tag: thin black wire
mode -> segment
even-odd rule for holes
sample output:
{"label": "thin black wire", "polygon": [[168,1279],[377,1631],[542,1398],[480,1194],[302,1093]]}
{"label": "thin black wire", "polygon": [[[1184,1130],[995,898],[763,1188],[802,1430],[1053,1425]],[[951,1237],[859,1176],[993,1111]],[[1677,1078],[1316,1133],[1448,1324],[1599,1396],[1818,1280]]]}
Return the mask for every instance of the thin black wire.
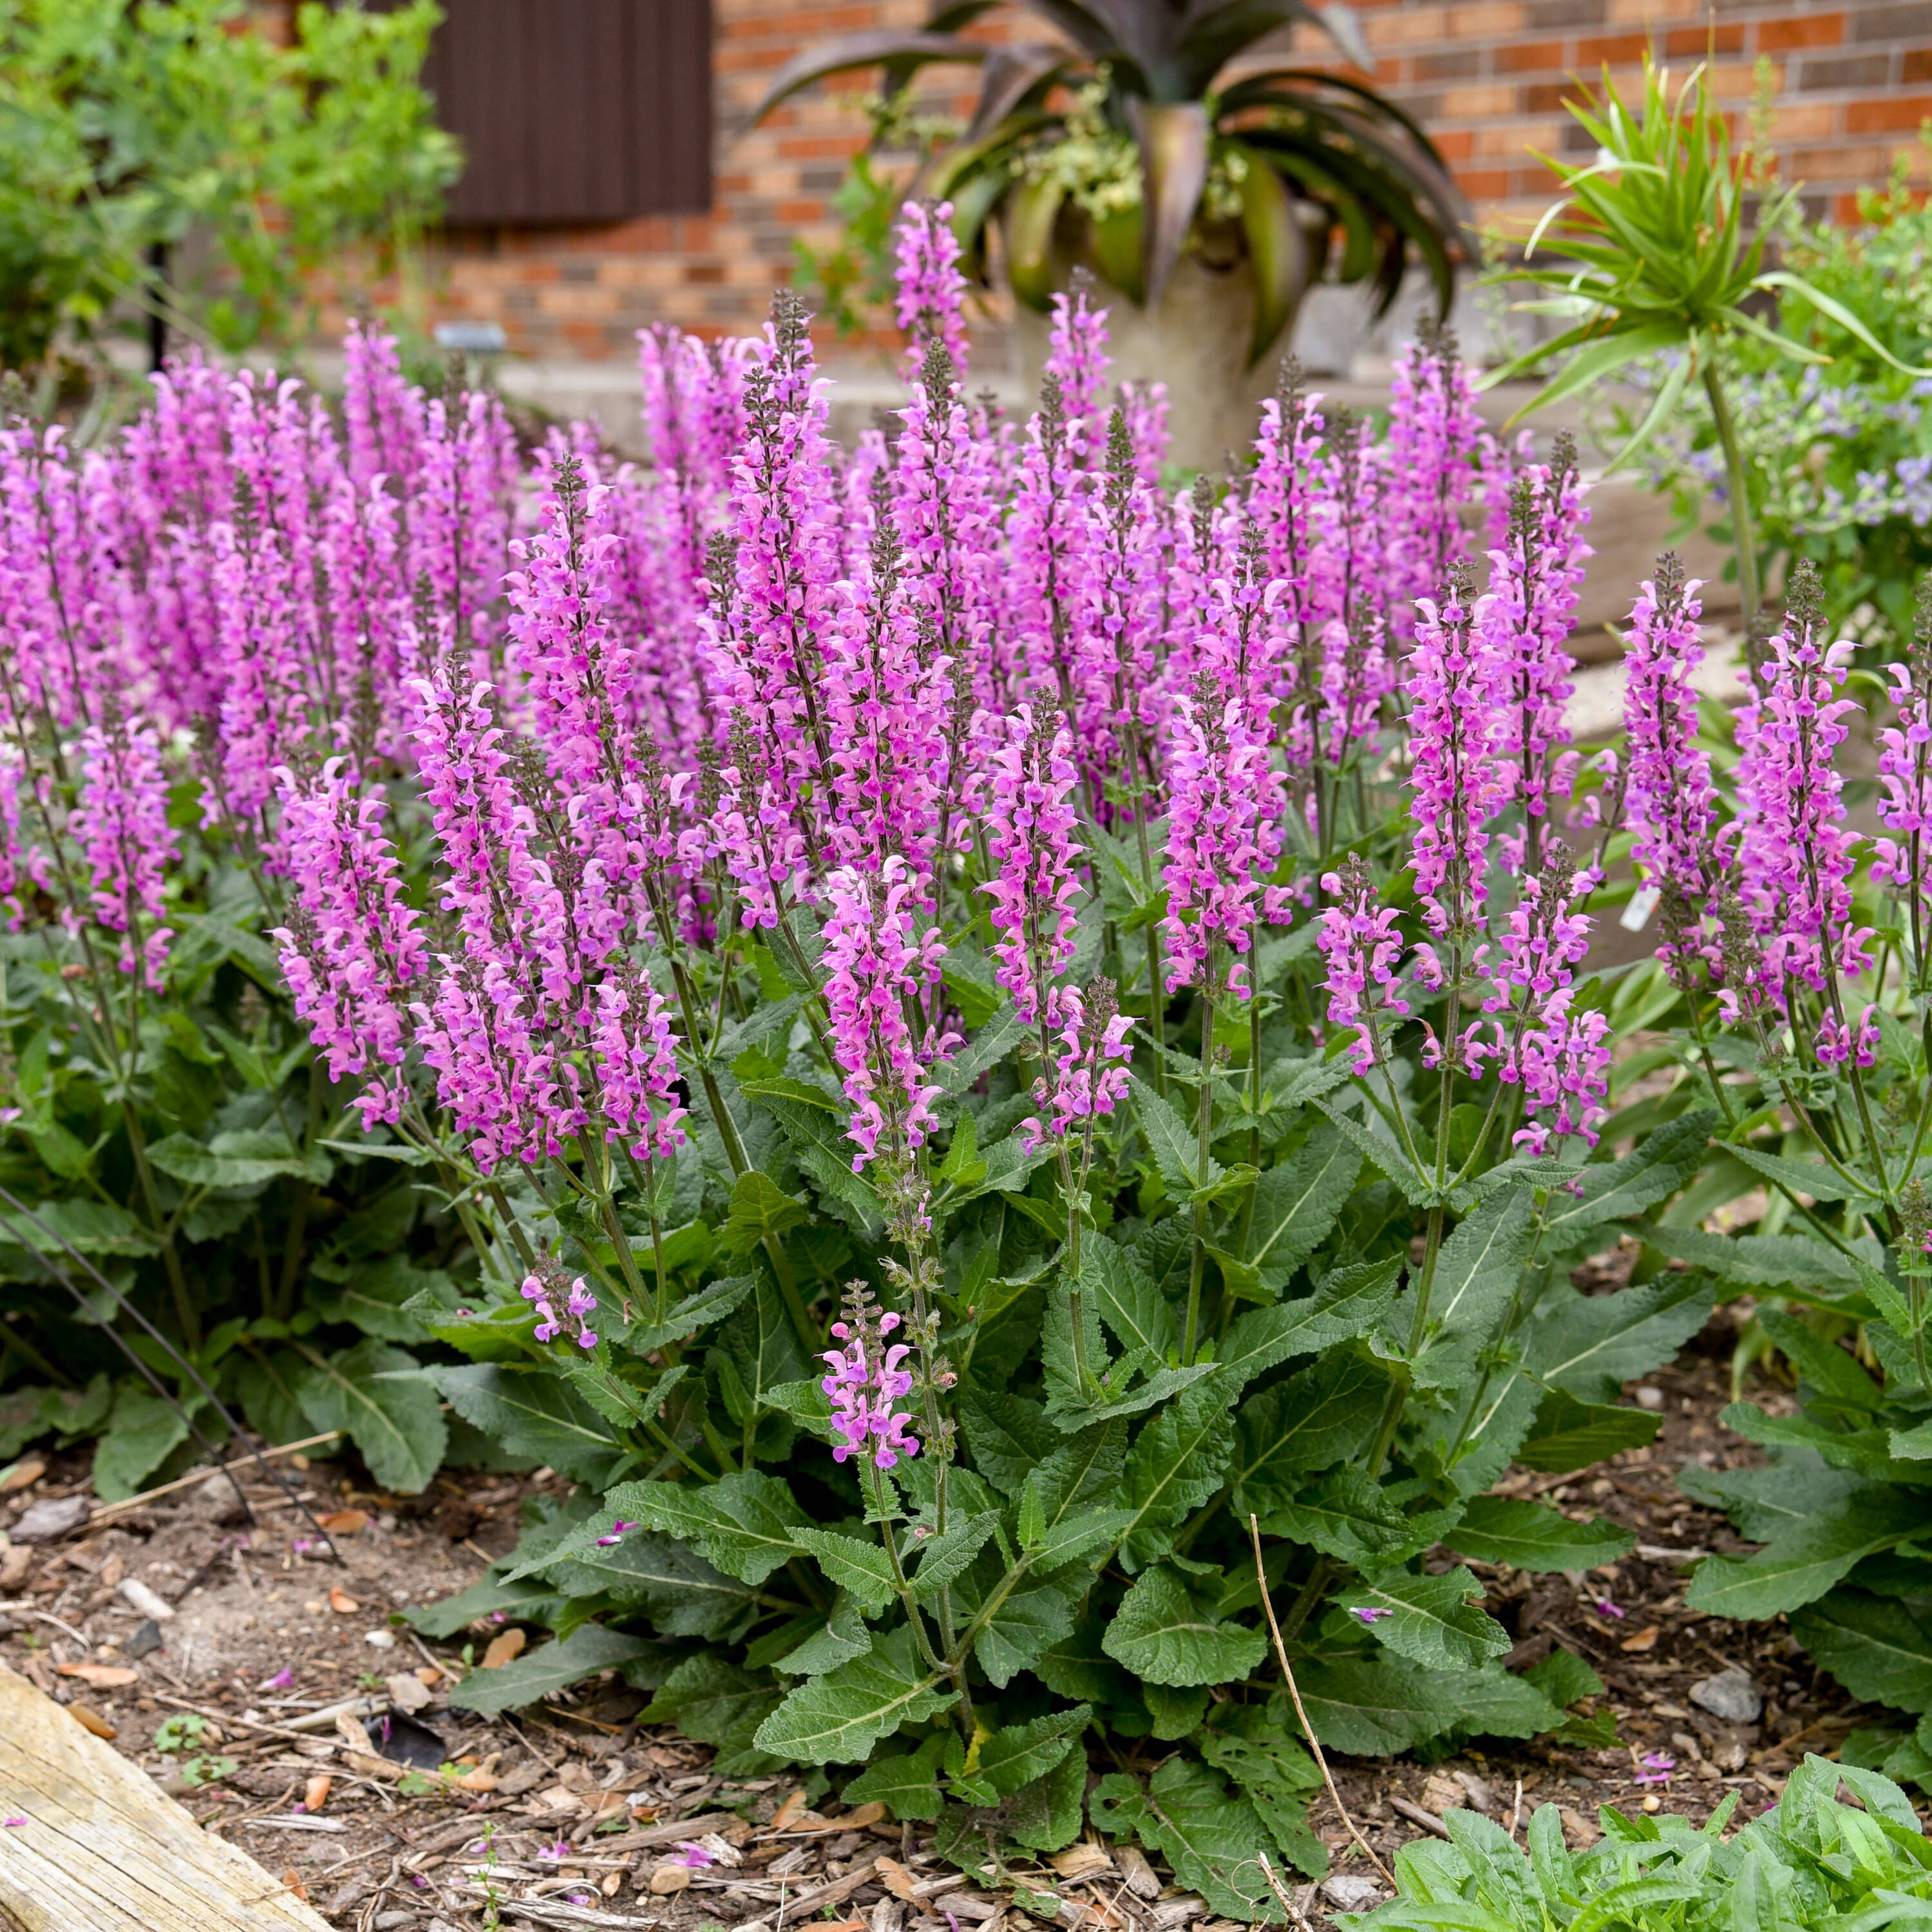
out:
{"label": "thin black wire", "polygon": [[[195,1366],[136,1306],[82,1254],[34,1211],[0,1186],[0,1200],[35,1226],[110,1293],[120,1311],[130,1316],[160,1348],[178,1364],[185,1376],[210,1403],[236,1441],[246,1441],[246,1433]],[[219,1472],[226,1477],[250,1524],[257,1520],[230,1462],[221,1461],[216,1446],[131,1344],[109,1323],[102,1323],[107,1334],[162,1400],[173,1408]],[[325,1527],[258,1446],[249,1451],[293,1508],[302,1510],[339,1567],[348,1568]],[[37,1243],[27,1243],[84,1313],[93,1313],[88,1303],[68,1275]]]}

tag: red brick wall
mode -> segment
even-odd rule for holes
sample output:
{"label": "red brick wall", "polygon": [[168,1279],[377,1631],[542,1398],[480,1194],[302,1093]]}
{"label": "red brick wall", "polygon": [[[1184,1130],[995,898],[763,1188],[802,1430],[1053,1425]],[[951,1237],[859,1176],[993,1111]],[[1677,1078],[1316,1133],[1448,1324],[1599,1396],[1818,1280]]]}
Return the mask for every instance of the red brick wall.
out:
{"label": "red brick wall", "polygon": [[[1932,181],[1917,129],[1932,112],[1932,0],[1357,0],[1382,84],[1426,121],[1485,220],[1533,215],[1549,200],[1548,178],[1532,153],[1577,148],[1584,140],[1560,106],[1576,76],[1594,81],[1604,62],[1628,98],[1646,44],[1685,74],[1715,38],[1714,87],[1744,122],[1760,56],[1770,62],[1775,105],[1771,132],[1788,178],[1802,180],[1813,212],[1850,215],[1858,188],[1882,185],[1897,154],[1907,152],[1915,182]],[[657,218],[594,230],[450,236],[432,257],[434,316],[496,319],[520,352],[568,358],[628,358],[637,328],[661,319],[705,331],[743,332],[761,319],[772,286],[790,276],[796,238],[824,248],[836,237],[827,200],[863,130],[861,117],[838,100],[862,82],[822,84],[740,139],[736,130],[772,71],[805,44],[868,26],[916,25],[929,10],[928,0],[718,0],[717,205],[707,217]]]}

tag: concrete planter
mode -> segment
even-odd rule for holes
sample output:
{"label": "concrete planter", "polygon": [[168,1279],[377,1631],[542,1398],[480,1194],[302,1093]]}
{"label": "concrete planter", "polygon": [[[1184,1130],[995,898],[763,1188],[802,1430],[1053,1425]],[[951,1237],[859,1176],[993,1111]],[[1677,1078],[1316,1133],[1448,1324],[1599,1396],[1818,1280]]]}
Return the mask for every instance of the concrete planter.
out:
{"label": "concrete planter", "polygon": [[[1096,300],[1108,305],[1113,375],[1116,380],[1157,380],[1167,386],[1173,462],[1186,467],[1220,472],[1230,451],[1246,451],[1256,437],[1258,404],[1275,389],[1281,355],[1292,336],[1292,321],[1252,370],[1246,366],[1253,312],[1252,283],[1245,256],[1218,266],[1192,253],[1183,256],[1158,304],[1150,311],[1102,281]],[[1016,302],[1013,328],[1028,394],[1035,398],[1049,346],[1051,318]]]}

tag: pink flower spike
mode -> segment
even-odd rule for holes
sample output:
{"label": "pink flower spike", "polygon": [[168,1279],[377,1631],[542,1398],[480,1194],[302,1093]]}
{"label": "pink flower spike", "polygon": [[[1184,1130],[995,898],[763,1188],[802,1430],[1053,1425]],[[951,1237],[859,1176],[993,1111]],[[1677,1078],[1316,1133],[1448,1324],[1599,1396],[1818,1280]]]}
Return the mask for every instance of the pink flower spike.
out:
{"label": "pink flower spike", "polygon": [[698,1868],[708,1868],[716,1862],[713,1855],[704,1846],[695,1841],[680,1841],[678,1849],[682,1855],[681,1862],[687,1867]]}
{"label": "pink flower spike", "polygon": [[1598,1600],[1594,1606],[1598,1614],[1604,1617],[1623,1620],[1627,1612],[1607,1597]]}
{"label": "pink flower spike", "polygon": [[1394,1611],[1391,1608],[1380,1606],[1350,1606],[1349,1613],[1358,1618],[1365,1626],[1372,1628],[1378,1621],[1393,1616]]}

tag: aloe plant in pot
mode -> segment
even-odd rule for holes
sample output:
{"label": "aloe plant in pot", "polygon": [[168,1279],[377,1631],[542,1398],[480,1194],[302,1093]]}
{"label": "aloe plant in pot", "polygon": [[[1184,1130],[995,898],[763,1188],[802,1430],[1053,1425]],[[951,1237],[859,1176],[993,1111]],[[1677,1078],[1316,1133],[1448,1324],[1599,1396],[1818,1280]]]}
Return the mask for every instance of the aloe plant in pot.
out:
{"label": "aloe plant in pot", "polygon": [[[752,117],[754,122],[806,86],[835,74],[878,68],[894,88],[933,62],[974,63],[982,70],[978,101],[969,125],[923,170],[914,191],[952,204],[954,230],[982,279],[988,274],[988,231],[997,226],[1030,376],[1044,352],[1043,311],[1070,272],[1084,266],[1115,291],[1112,338],[1118,373],[1168,383],[1179,460],[1210,463],[1252,432],[1252,402],[1271,381],[1270,350],[1282,344],[1310,283],[1324,278],[1364,284],[1377,315],[1392,304],[1412,258],[1424,264],[1444,313],[1453,294],[1468,210],[1438,150],[1418,122],[1364,81],[1269,58],[1258,45],[1276,30],[1302,22],[1320,28],[1355,68],[1370,64],[1350,8],[1294,0],[951,0],[916,32],[872,30],[807,49],[780,71]],[[966,38],[960,30],[997,9],[1024,10],[1057,30],[1057,40],[995,46]]]}

